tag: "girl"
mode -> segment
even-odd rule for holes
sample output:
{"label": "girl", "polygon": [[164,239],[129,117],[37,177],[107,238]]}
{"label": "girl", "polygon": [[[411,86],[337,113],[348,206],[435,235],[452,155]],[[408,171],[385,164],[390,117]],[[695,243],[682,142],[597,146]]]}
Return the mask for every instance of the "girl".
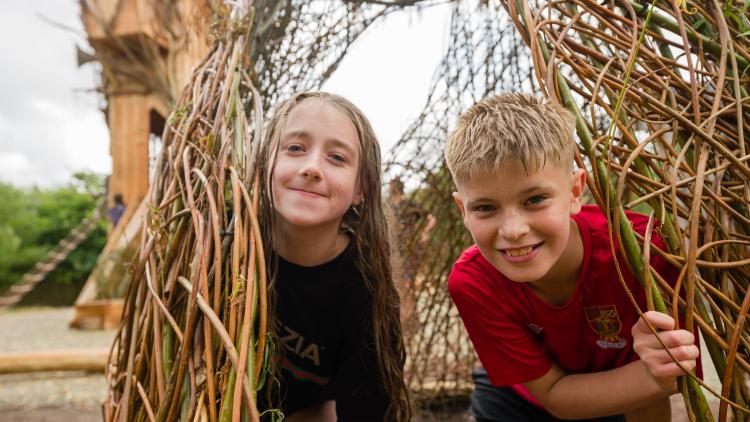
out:
{"label": "girl", "polygon": [[289,421],[351,421],[401,421],[410,419],[410,404],[403,376],[405,354],[400,325],[398,296],[393,284],[387,227],[381,200],[381,166],[379,145],[369,122],[358,108],[342,97],[320,92],[299,93],[280,105],[269,122],[259,158],[262,198],[260,220],[264,225],[266,249],[271,251],[268,265],[274,275],[270,289],[275,318],[273,330],[277,334],[275,363],[278,382],[269,382],[272,393],[266,395],[266,400],[273,399],[272,407],[279,406]]}

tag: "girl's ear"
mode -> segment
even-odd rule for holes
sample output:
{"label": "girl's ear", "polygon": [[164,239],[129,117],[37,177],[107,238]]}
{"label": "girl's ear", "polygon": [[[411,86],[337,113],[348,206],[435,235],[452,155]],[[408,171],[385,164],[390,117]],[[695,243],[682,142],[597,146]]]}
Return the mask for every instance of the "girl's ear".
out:
{"label": "girl's ear", "polygon": [[352,201],[352,205],[355,206],[359,206],[363,200],[363,195],[361,187],[358,186]]}

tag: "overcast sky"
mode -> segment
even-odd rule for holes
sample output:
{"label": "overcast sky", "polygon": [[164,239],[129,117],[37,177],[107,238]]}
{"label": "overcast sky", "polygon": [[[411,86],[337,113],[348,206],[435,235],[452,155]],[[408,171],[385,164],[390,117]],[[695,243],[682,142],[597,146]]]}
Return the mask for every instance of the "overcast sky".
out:
{"label": "overcast sky", "polygon": [[[97,78],[95,66],[89,65],[77,68],[74,45],[87,46],[80,21],[78,0],[36,0],[32,1],[4,1],[0,3],[0,139],[0,181],[23,187],[34,186],[49,187],[66,183],[73,172],[82,170],[109,173],[111,169],[107,128],[100,108],[102,99],[93,92]],[[423,107],[431,78],[445,47],[450,10],[448,5],[433,7],[422,13],[397,13],[367,30],[323,89],[345,96],[359,106],[371,120],[384,148],[390,148]],[[74,29],[69,32],[46,21],[53,21]]]}

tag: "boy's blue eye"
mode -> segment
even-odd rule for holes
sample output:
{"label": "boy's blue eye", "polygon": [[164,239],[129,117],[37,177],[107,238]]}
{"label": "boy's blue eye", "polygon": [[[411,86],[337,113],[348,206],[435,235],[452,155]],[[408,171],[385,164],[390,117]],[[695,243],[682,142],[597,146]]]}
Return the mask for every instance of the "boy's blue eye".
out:
{"label": "boy's blue eye", "polygon": [[495,210],[495,207],[492,205],[485,204],[483,205],[478,205],[474,207],[474,210],[478,212],[483,213],[491,212]]}
{"label": "boy's blue eye", "polygon": [[527,200],[527,204],[531,205],[535,205],[539,204],[545,200],[546,199],[548,199],[544,196],[540,195],[536,195],[531,197]]}

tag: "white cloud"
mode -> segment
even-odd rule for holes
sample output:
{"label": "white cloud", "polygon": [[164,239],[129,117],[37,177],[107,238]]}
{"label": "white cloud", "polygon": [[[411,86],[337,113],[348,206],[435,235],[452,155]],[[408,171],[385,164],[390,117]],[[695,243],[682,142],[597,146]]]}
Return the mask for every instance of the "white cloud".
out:
{"label": "white cloud", "polygon": [[399,12],[391,15],[374,27],[368,29],[352,47],[338,69],[322,89],[342,95],[360,107],[371,122],[384,152],[392,147],[406,128],[422,110],[425,104],[432,76],[445,49],[448,26],[452,5],[445,4],[425,9],[419,14]]}
{"label": "white cloud", "polygon": [[68,109],[64,108],[61,103],[56,103],[50,100],[41,98],[35,98],[30,101],[32,108],[34,109],[43,115],[48,119],[54,119],[61,120],[69,117],[69,113]]}
{"label": "white cloud", "polygon": [[66,155],[66,161],[72,169],[79,169],[103,173],[111,173],[111,158],[109,154],[109,133],[104,123],[104,116],[99,110],[92,110],[82,115],[78,115],[67,121],[61,131],[62,141]]}
{"label": "white cloud", "polygon": [[30,167],[30,162],[28,158],[23,154],[18,152],[10,152],[6,153],[0,153],[0,173],[13,173],[23,171]]}
{"label": "white cloud", "polygon": [[[95,74],[90,64],[78,69],[75,62],[75,44],[85,45],[77,0],[37,0],[33,2],[0,1],[0,69],[4,70],[0,83],[0,154],[7,163],[0,170],[0,179],[22,186],[38,185],[45,187],[67,183],[74,171],[87,170],[106,173],[111,171],[108,130],[99,107],[99,97],[89,91],[96,85]],[[412,12],[397,12],[366,32],[354,46],[324,89],[341,94],[359,106],[371,120],[385,151],[393,145],[405,127],[416,117],[423,107],[432,76],[444,48],[450,10],[449,4],[428,8],[418,15]],[[76,32],[65,31],[46,22],[40,15],[69,27],[76,28]]]}
{"label": "white cloud", "polygon": [[[109,173],[108,132],[101,113],[97,108],[98,97],[85,91],[94,87],[95,81],[90,68],[77,69],[75,61],[75,43],[82,43],[78,0],[38,0],[33,2],[1,2],[0,7],[0,41],[0,66],[3,70],[3,77],[0,81],[0,153],[13,153],[12,158],[6,158],[14,167],[0,169],[0,179],[21,186],[37,185],[46,187],[68,183],[73,172],[85,170]],[[75,29],[79,32],[70,32],[52,25],[40,16]],[[26,158],[25,166],[18,158],[18,154]]]}

